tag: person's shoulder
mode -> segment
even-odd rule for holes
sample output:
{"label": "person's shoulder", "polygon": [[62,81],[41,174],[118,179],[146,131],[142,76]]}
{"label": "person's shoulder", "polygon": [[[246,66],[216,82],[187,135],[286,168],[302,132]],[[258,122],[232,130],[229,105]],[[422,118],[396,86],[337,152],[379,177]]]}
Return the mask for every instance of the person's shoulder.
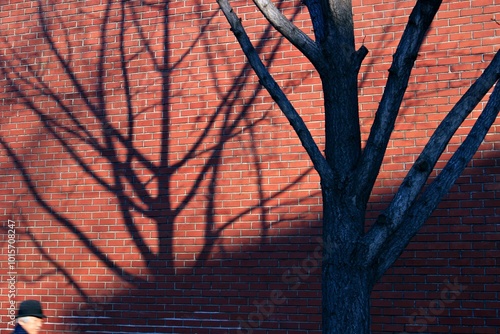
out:
{"label": "person's shoulder", "polygon": [[12,333],[13,334],[29,334],[18,324],[17,324]]}

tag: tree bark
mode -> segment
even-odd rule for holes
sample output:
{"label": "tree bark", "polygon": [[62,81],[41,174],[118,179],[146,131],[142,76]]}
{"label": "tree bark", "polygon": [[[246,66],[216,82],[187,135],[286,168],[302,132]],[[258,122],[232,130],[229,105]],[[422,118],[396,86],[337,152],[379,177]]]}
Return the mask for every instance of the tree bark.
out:
{"label": "tree bark", "polygon": [[324,334],[366,334],[370,333],[370,299],[371,287],[370,280],[366,272],[354,267],[346,267],[334,266],[327,264],[323,269],[322,280],[323,278],[322,293],[323,298],[322,325]]}
{"label": "tree bark", "polygon": [[363,231],[364,209],[360,208],[355,196],[351,195],[349,189],[340,187],[336,184],[330,185],[323,183],[323,243],[322,280],[322,325],[324,334],[361,334],[370,333],[370,295],[373,284],[373,278],[372,271],[361,261],[356,261],[358,248],[357,240],[361,238]]}

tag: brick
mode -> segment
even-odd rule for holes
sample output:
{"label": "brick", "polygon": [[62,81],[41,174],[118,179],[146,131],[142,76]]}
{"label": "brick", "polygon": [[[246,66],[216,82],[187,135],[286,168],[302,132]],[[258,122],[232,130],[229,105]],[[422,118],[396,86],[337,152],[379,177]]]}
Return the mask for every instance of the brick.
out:
{"label": "brick", "polygon": [[[125,30],[121,31],[121,6],[113,3],[108,14],[104,2],[42,4],[54,46],[47,45],[36,5],[18,0],[3,3],[0,13],[3,40],[0,64],[4,70],[0,88],[1,110],[0,135],[18,155],[38,192],[34,195],[2,146],[0,165],[0,217],[20,222],[17,297],[41,297],[50,316],[47,333],[63,332],[80,325],[80,332],[172,331],[178,333],[228,333],[240,326],[239,318],[259,317],[255,303],[271,301],[273,291],[286,299],[263,319],[253,333],[321,333],[319,266],[311,267],[298,288],[282,280],[284,272],[301,267],[314,253],[316,242],[311,236],[321,236],[319,179],[290,125],[255,78],[215,2],[171,2],[168,9],[168,40],[163,39],[165,14],[162,2],[127,3]],[[372,333],[422,331],[411,321],[414,312],[429,312],[450,282],[459,282],[462,291],[427,326],[423,332],[495,333],[498,327],[498,213],[498,124],[494,125],[469,167],[399,259],[376,286],[372,296]],[[370,221],[384,209],[434,129],[495,54],[498,45],[497,24],[492,19],[499,6],[490,0],[481,3],[459,2],[444,3],[421,49],[367,213]],[[389,65],[412,5],[363,0],[354,2],[355,40],[371,49],[360,70],[360,110],[363,141],[367,138],[383,90]],[[310,62],[262,21],[262,15],[252,6],[241,1],[234,3],[261,55],[323,149],[324,139],[321,83]],[[313,35],[306,11],[286,1],[281,8],[304,32]],[[480,113],[484,100],[459,130],[441,159],[449,158]],[[97,116],[102,112],[118,136],[111,137]],[[84,312],[92,318],[75,325],[72,317]],[[130,91],[127,97],[122,65],[126,65]],[[133,132],[128,126],[128,106],[133,115]],[[57,59],[53,48],[58,49],[69,68]],[[9,304],[5,293],[0,298],[2,309]],[[45,125],[37,111],[51,118]],[[120,37],[126,61],[121,63]],[[27,226],[40,247],[26,233]],[[445,165],[441,160],[434,175]]]}

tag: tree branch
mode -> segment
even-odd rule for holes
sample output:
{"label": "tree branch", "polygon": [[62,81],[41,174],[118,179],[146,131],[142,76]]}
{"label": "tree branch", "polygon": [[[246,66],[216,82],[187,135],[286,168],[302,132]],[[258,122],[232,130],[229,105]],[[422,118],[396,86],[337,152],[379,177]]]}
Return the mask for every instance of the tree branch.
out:
{"label": "tree branch", "polygon": [[303,4],[304,3],[308,9],[314,31],[316,41],[319,41],[323,39],[325,30],[325,24],[324,20],[323,13],[319,0],[303,0]]}
{"label": "tree branch", "polygon": [[[430,174],[449,141],[465,119],[500,78],[500,51],[498,51],[494,58],[483,73],[457,103],[441,123],[436,130],[404,180],[386,212],[380,217],[364,238],[363,243],[368,250],[366,257],[367,262],[375,261],[387,241],[392,238],[392,234],[403,226],[407,220],[407,213],[411,206],[415,206],[415,200],[425,184]],[[466,140],[455,153],[441,174],[439,178],[441,180],[452,167],[457,159],[464,159],[466,147],[463,145],[471,145],[476,148],[465,163],[467,164],[476,150],[489,128],[483,130],[484,118],[490,119],[495,112],[495,106],[497,106],[496,114],[498,114],[497,100],[499,94],[497,86],[495,93],[491,95],[490,99],[485,109],[468,136]],[[436,206],[442,196],[451,186],[446,185],[442,188],[443,194],[435,193],[431,198],[431,202],[436,201]],[[417,213],[419,217],[427,218],[424,210],[420,209]],[[463,169],[448,177],[454,177],[453,182],[458,178]],[[441,183],[437,178],[427,191]],[[480,128],[484,133],[477,134]],[[423,199],[419,199],[420,204]]]}
{"label": "tree branch", "polygon": [[495,121],[500,111],[500,81],[497,81],[496,85],[485,108],[475,123],[468,136],[453,155],[436,179],[431,183],[417,201],[415,201],[408,211],[398,229],[390,237],[381,251],[378,259],[374,259],[378,264],[375,270],[376,279],[380,278],[383,274],[397,259],[411,239],[419,230],[440,202],[442,197],[446,194],[466,167],[478,149],[492,125]]}
{"label": "tree branch", "polygon": [[319,49],[315,42],[306,34],[298,28],[279,11],[270,0],[255,0],[253,1],[271,25],[304,54],[317,68],[322,67],[324,62]]}
{"label": "tree branch", "polygon": [[325,158],[319,149],[307,127],[300,116],[276,82],[265,67],[258,55],[240,21],[227,0],[216,0],[227,19],[233,32],[249,62],[258,77],[260,82],[266,89],[285,115],[297,134],[303,146],[307,152],[315,168],[318,172],[323,182],[332,182],[332,172]]}
{"label": "tree branch", "polygon": [[362,63],[369,51],[364,44],[355,52],[354,57],[355,71],[358,73]]}
{"label": "tree branch", "polygon": [[358,164],[357,179],[356,183],[358,187],[357,191],[366,202],[368,199],[382,163],[385,152],[408,84],[409,77],[421,45],[437,11],[441,3],[441,0],[419,0],[413,9],[406,27],[395,54],[394,53],[392,65],[389,70],[389,75],[385,89],[378,109],[371,130],[365,149]]}

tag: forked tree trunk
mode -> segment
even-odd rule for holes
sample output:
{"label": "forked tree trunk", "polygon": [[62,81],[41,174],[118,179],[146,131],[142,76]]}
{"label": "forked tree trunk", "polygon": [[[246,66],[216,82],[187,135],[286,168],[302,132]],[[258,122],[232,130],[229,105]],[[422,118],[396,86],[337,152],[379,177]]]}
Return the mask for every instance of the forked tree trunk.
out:
{"label": "forked tree trunk", "polygon": [[323,87],[325,122],[325,147],[322,153],[304,122],[261,60],[238,18],[227,0],[217,0],[249,61],[263,85],[283,112],[296,132],[320,176],[323,196],[323,265],[322,269],[323,321],[323,334],[370,334],[370,294],[373,286],[387,268],[391,266],[464,169],[498,115],[500,107],[500,85],[495,88],[483,113],[467,138],[435,180],[421,193],[429,174],[455,132],[463,121],[499,79],[500,52],[495,58],[482,76],[455,106],[434,134],[394,197],[393,201],[366,234],[364,223],[366,207],[382,163],[419,49],[442,0],[417,0],[391,64],[386,86],[362,152],[358,108],[358,71],[368,50],[363,46],[356,51],[355,46],[351,0],[302,0],[308,8],[314,30],[314,40],[296,26],[269,0],[253,0],[271,24],[312,62],[321,78]]}

